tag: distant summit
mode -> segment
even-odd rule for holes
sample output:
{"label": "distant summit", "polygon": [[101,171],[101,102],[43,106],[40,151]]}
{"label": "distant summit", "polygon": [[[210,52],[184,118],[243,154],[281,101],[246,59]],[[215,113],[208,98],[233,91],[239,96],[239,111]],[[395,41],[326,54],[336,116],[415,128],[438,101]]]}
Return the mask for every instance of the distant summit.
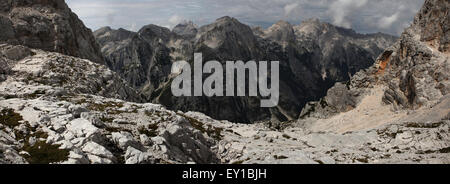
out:
{"label": "distant summit", "polygon": [[198,30],[197,31],[198,26],[196,25],[191,21],[187,21],[179,24],[174,27],[172,31],[177,34],[182,36],[193,37],[197,34]]}

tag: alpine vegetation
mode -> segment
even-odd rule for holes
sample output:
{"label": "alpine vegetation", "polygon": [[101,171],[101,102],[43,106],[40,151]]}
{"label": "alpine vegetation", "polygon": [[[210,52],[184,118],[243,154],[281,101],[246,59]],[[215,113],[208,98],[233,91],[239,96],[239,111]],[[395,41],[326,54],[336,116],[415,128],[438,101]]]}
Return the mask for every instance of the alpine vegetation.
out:
{"label": "alpine vegetation", "polygon": [[[209,97],[216,96],[229,96],[227,97],[238,96],[242,97],[246,95],[246,88],[248,91],[248,96],[258,96],[258,85],[259,87],[259,95],[269,99],[262,99],[260,107],[274,107],[278,105],[279,97],[279,61],[272,61],[270,66],[271,72],[270,81],[270,85],[268,85],[269,80],[268,75],[268,61],[261,61],[257,63],[254,61],[249,61],[245,63],[242,61],[227,61],[225,65],[226,69],[225,74],[224,73],[223,65],[218,61],[213,60],[207,62],[203,65],[202,53],[194,53],[194,71],[193,75],[194,89],[192,90],[191,80],[192,72],[189,63],[185,61],[181,61],[175,62],[172,66],[172,74],[178,75],[173,81],[171,85],[172,94],[177,97],[182,96],[202,96],[204,95]],[[246,86],[246,71],[248,71],[248,88]],[[204,74],[212,73],[203,81],[203,73]],[[225,85],[226,91],[224,95],[224,76],[226,77]]]}

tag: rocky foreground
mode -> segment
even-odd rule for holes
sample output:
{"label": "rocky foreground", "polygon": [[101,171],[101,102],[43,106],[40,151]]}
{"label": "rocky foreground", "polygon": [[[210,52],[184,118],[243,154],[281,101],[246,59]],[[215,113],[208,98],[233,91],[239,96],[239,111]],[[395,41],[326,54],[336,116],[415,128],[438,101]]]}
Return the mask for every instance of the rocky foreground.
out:
{"label": "rocky foreground", "polygon": [[[82,164],[109,163],[125,163],[129,164],[148,163],[327,163],[450,163],[450,120],[431,122],[409,122],[385,125],[374,129],[342,133],[317,131],[297,122],[279,124],[270,122],[250,125],[231,123],[227,121],[218,121],[196,112],[175,112],[167,110],[160,105],[135,103],[123,101],[138,98],[133,90],[127,87],[116,74],[103,66],[82,59],[19,46],[2,45],[2,64],[8,66],[2,75],[6,80],[0,83],[0,163],[78,163]],[[444,100],[444,107],[448,107],[450,103]]]}

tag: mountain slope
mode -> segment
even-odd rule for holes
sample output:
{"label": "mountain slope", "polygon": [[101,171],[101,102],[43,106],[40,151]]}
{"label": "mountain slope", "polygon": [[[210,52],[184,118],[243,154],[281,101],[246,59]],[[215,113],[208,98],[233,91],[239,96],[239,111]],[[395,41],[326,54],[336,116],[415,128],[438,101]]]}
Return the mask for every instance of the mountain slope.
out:
{"label": "mountain slope", "polygon": [[7,72],[1,72],[5,80],[0,82],[0,164],[42,163],[99,164],[124,163],[135,164],[142,163],[218,163],[221,159],[211,147],[218,144],[222,130],[207,126],[198,121],[183,114],[169,111],[159,105],[133,103],[128,101],[141,101],[140,96],[121,79],[117,74],[106,67],[86,60],[56,53],[52,53],[20,46],[16,46],[1,44],[0,53],[10,53],[6,57],[2,54],[0,58],[0,64],[6,68]]}
{"label": "mountain slope", "polygon": [[[279,124],[271,122],[264,125],[260,124],[241,126],[233,130],[242,135],[233,145],[234,147],[245,146],[242,150],[243,156],[236,159],[245,163],[324,163],[328,164],[341,163],[399,163],[446,164],[450,163],[449,151],[450,147],[450,114],[449,73],[450,61],[448,51],[448,43],[445,37],[448,33],[450,2],[443,0],[426,0],[410,28],[406,29],[397,43],[383,52],[373,66],[352,76],[350,82],[345,84],[337,83],[322,100],[308,104],[302,111],[303,119]],[[226,137],[230,140],[237,140],[237,138]]]}
{"label": "mountain slope", "polygon": [[[449,91],[449,72],[450,66],[448,50],[449,43],[443,38],[448,34],[448,12],[449,2],[437,0],[428,0],[416,17],[412,26],[406,29],[397,43],[383,52],[372,67],[355,75],[348,84],[338,84],[328,91],[328,95],[319,102],[310,103],[302,112],[302,117],[330,118],[324,121],[319,120],[311,125],[317,130],[333,129],[343,131],[349,131],[378,126],[382,124],[397,122],[434,122],[448,119],[450,115]],[[367,108],[361,108],[365,103]],[[347,114],[354,114],[351,116],[345,117]],[[371,113],[378,113],[377,115]]]}
{"label": "mountain slope", "polygon": [[73,13],[63,0],[37,0],[33,1],[23,0],[0,0],[0,20],[1,30],[0,42],[3,42],[16,45],[21,45],[44,50],[57,52],[90,60],[100,64],[104,63],[102,54],[90,29],[86,28],[81,20],[78,19],[77,15]]}
{"label": "mountain slope", "polygon": [[[236,122],[253,122],[271,119],[285,121],[297,118],[301,109],[307,102],[321,98],[335,82],[348,80],[350,76],[361,69],[369,67],[374,61],[376,56],[390,43],[394,43],[395,37],[380,34],[368,35],[362,35],[327,24],[319,22],[306,22],[297,26],[293,26],[286,22],[280,21],[267,30],[256,33],[253,29],[231,17],[218,18],[214,23],[197,28],[191,24],[180,24],[172,31],[152,25],[146,26],[137,33],[130,33],[130,38],[122,36],[116,32],[128,32],[123,30],[100,29],[94,33],[101,46],[111,69],[116,71],[134,86],[140,89],[143,95],[150,101],[163,104],[170,109],[186,111],[198,111],[203,112],[217,119],[224,119]],[[260,97],[211,97],[173,97],[170,91],[170,67],[173,61],[184,60],[193,63],[193,52],[201,52],[203,56],[203,61],[216,60],[221,62],[242,60],[246,62],[251,60],[260,61],[280,61],[280,105],[271,109],[259,107]],[[315,35],[307,30],[308,25],[321,27],[317,30],[329,30]],[[371,44],[372,40],[380,44]],[[222,104],[221,108],[213,104]]]}

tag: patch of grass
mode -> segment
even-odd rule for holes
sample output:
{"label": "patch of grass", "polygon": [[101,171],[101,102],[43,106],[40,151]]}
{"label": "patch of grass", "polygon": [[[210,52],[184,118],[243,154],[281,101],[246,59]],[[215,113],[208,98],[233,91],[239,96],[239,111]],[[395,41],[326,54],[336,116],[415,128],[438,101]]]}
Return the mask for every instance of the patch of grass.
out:
{"label": "patch of grass", "polygon": [[288,157],[282,155],[278,156],[279,155],[274,155],[274,158],[277,160],[287,159]]}
{"label": "patch of grass", "polygon": [[104,145],[106,149],[110,151],[116,158],[117,159],[116,162],[118,164],[125,164],[125,160],[124,155],[125,151],[123,150],[116,144],[111,140],[109,139],[105,139],[105,145]]}
{"label": "patch of grass", "polygon": [[78,105],[85,104],[83,103],[88,103],[87,99],[83,98],[79,100],[76,100],[74,103]]}
{"label": "patch of grass", "polygon": [[88,106],[88,109],[92,111],[98,111],[103,112],[107,110],[108,109],[115,108],[113,109],[117,108],[121,108],[123,107],[123,103],[111,102],[104,102],[106,103],[96,104],[98,103],[93,103]]}
{"label": "patch of grass", "polygon": [[39,141],[32,145],[32,146],[27,143],[23,146],[22,150],[27,152],[30,154],[28,155],[21,155],[31,164],[46,164],[59,162],[67,160],[69,155],[69,150],[63,149],[59,149],[59,145],[54,145],[48,144],[44,141]]}
{"label": "patch of grass", "polygon": [[38,97],[43,95],[47,93],[46,92],[42,90],[38,90],[34,91],[32,94],[28,94],[27,96],[24,97],[27,99],[34,99],[38,98]]}
{"label": "patch of grass", "polygon": [[320,164],[325,164],[320,160],[313,160],[316,162]]}
{"label": "patch of grass", "polygon": [[[26,77],[26,81],[29,82],[33,81],[34,79],[32,75],[27,75]],[[28,82],[27,84],[29,84]]]}
{"label": "patch of grass", "polygon": [[107,126],[105,128],[106,131],[111,132],[119,132],[123,130],[120,128]]}
{"label": "patch of grass", "polygon": [[234,132],[234,131],[230,129],[227,129],[224,131],[232,133],[239,136],[243,136],[239,134],[240,133]]}
{"label": "patch of grass", "polygon": [[404,125],[408,128],[436,128],[442,125],[443,123],[443,122],[427,123],[419,123],[409,122]]}
{"label": "patch of grass", "polygon": [[69,83],[69,77],[65,76],[59,76],[60,78],[59,77],[60,80],[58,82],[59,86],[63,86],[68,83]]}
{"label": "patch of grass", "polygon": [[291,139],[292,138],[288,135],[286,134],[284,134],[281,136],[287,139]]}
{"label": "patch of grass", "polygon": [[141,134],[147,135],[149,137],[154,137],[158,136],[158,131],[157,133],[158,125],[156,124],[151,124],[146,127],[142,127],[138,128],[138,132]]}
{"label": "patch of grass", "polygon": [[130,106],[134,109],[130,112],[133,113],[138,113],[138,111],[139,107],[135,105],[132,105]]}
{"label": "patch of grass", "polygon": [[72,100],[73,96],[71,95],[66,95],[62,96],[59,96],[58,99],[60,101],[72,102]]}
{"label": "patch of grass", "polygon": [[16,141],[17,140],[22,140],[22,139],[24,140],[28,138],[29,132],[25,132],[14,129],[14,133]]}
{"label": "patch of grass", "polygon": [[446,147],[448,148],[443,148],[438,151],[441,153],[450,153],[450,147]]}
{"label": "patch of grass", "polygon": [[[15,130],[14,133],[16,137],[16,140],[25,140],[23,145],[22,150],[28,152],[30,155],[21,155],[31,164],[46,164],[63,161],[68,159],[69,154],[69,150],[65,150],[59,149],[59,145],[54,145],[48,144],[44,141],[37,141],[34,145],[30,145],[27,140],[32,136],[34,136],[38,138],[42,138],[46,139],[48,136],[48,134],[42,131],[37,131],[34,133],[30,133],[34,131],[29,124],[25,122],[26,130],[22,131]],[[23,120],[22,116],[14,111],[13,109],[3,109],[0,113],[0,123],[13,129],[15,127],[20,125],[19,121]]]}
{"label": "patch of grass", "polygon": [[0,123],[10,128],[13,128],[21,124],[18,122],[23,120],[23,118],[20,114],[16,113],[13,109],[3,109],[0,113]]}
{"label": "patch of grass", "polygon": [[245,163],[245,160],[237,160],[239,161],[235,161],[230,164],[232,164],[236,165],[243,164],[244,161]]}
{"label": "patch of grass", "polygon": [[21,149],[22,150],[30,153],[22,155],[30,164],[46,164],[63,161],[68,159],[69,150],[65,150],[59,149],[59,145],[55,145],[47,144],[45,140],[36,142],[34,145],[30,145],[28,141],[31,137],[36,137],[37,139],[41,138],[46,139],[48,138],[48,133],[40,130],[37,131],[28,124],[28,122],[23,123],[26,127],[24,131],[14,130],[15,138],[18,141],[23,140],[24,144]]}
{"label": "patch of grass", "polygon": [[16,95],[6,94],[8,95],[2,96],[6,99],[11,99],[18,98],[18,96]]}
{"label": "patch of grass", "polygon": [[221,132],[223,131],[223,128],[220,128],[214,127],[210,125],[208,125],[207,134],[217,140],[221,140],[222,138]]}
{"label": "patch of grass", "polygon": [[222,134],[223,128],[217,128],[210,125],[208,125],[206,129],[204,126],[204,123],[201,122],[193,118],[184,115],[180,115],[183,116],[185,118],[191,123],[192,127],[193,127],[203,133],[205,133],[209,136],[217,140],[221,140],[222,138]]}
{"label": "patch of grass", "polygon": [[112,123],[114,119],[115,118],[109,117],[104,117],[106,116],[102,117],[101,116],[100,120],[105,123]]}
{"label": "patch of grass", "polygon": [[357,158],[356,160],[362,163],[367,163],[370,161],[366,158]]}
{"label": "patch of grass", "polygon": [[208,125],[206,129],[204,126],[204,123],[201,122],[196,119],[189,117],[183,114],[178,114],[188,120],[193,127],[203,133],[205,133],[216,140],[221,140],[223,136],[222,137],[221,133],[223,130],[223,128],[217,128],[210,125]]}
{"label": "patch of grass", "polygon": [[38,131],[34,133],[34,135],[36,138],[40,138],[47,139],[48,138],[48,134],[46,132],[42,131]]}

